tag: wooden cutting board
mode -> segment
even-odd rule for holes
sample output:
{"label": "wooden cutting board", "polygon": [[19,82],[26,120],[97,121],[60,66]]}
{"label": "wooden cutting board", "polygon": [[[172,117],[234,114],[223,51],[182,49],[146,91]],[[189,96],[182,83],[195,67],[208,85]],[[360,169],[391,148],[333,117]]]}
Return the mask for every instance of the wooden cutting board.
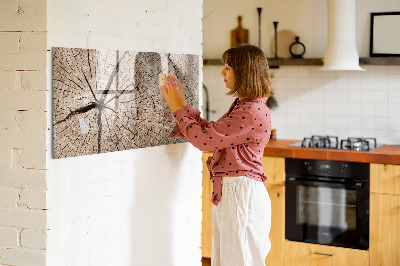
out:
{"label": "wooden cutting board", "polygon": [[249,31],[241,26],[242,18],[241,16],[238,16],[238,26],[236,29],[232,30],[231,31],[231,48],[235,47],[239,44],[249,43],[248,42]]}

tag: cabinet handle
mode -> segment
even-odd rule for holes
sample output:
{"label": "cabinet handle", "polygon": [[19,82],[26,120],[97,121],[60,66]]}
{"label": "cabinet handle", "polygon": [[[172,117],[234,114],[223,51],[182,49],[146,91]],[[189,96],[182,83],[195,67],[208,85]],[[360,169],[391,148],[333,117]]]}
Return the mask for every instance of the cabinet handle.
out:
{"label": "cabinet handle", "polygon": [[314,252],[314,254],[318,255],[331,256],[335,256],[335,254],[330,254],[324,253]]}

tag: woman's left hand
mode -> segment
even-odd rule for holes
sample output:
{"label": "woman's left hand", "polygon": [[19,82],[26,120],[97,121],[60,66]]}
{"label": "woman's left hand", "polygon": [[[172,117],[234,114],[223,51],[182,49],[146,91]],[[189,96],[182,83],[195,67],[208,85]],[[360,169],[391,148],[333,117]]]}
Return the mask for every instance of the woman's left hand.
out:
{"label": "woman's left hand", "polygon": [[181,106],[180,99],[177,89],[178,88],[178,84],[174,81],[168,78],[164,86],[159,86],[162,91],[164,95],[165,100],[167,103],[173,114],[176,110],[185,108],[185,106]]}

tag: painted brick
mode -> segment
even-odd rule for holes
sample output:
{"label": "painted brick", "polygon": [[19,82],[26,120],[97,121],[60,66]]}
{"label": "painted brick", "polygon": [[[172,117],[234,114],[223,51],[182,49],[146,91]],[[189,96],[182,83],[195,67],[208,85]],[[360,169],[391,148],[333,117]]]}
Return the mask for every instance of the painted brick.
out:
{"label": "painted brick", "polygon": [[37,52],[28,54],[0,54],[0,71],[11,70],[38,70],[45,71],[46,67],[46,51]]}
{"label": "painted brick", "polygon": [[[189,29],[198,30],[202,28],[202,21],[195,17],[193,17],[183,16],[180,21],[180,26]],[[200,36],[202,35],[198,33],[197,31],[195,35]]]}
{"label": "painted brick", "polygon": [[11,154],[9,149],[0,149],[0,169],[10,168],[11,166]]}
{"label": "painted brick", "polygon": [[21,53],[28,54],[34,53],[32,54],[34,54],[38,52],[46,51],[47,47],[47,33],[45,32],[22,32],[21,35]]}
{"label": "painted brick", "polygon": [[[12,13],[6,13],[1,15],[2,19],[0,21],[0,31],[46,31],[46,14],[18,14],[15,12]],[[34,3],[39,2],[39,0]]]}
{"label": "painted brick", "polygon": [[191,7],[191,12],[190,10],[191,17],[194,17],[199,19],[202,20],[203,16],[203,11],[202,4],[203,4],[202,0],[201,0],[196,4],[192,4]]}
{"label": "painted brick", "polygon": [[0,46],[0,54],[6,53],[10,54],[14,54],[18,52],[18,50],[20,42],[20,33],[12,32],[0,32],[0,41],[1,39]]}
{"label": "painted brick", "polygon": [[[0,246],[15,247],[19,246],[18,245],[19,233],[18,229],[14,228],[12,228],[0,227]],[[1,259],[0,262],[1,264]]]}
{"label": "painted brick", "polygon": [[38,249],[46,249],[46,236],[45,231],[33,230],[23,229],[21,232],[21,245],[22,247]]}
{"label": "painted brick", "polygon": [[46,72],[44,71],[16,71],[15,76],[16,74],[16,81],[15,86],[16,84],[16,89],[27,90],[42,91],[46,91],[47,85],[47,79]]}
{"label": "painted brick", "polygon": [[[153,26],[149,27],[148,25],[138,25],[136,30],[136,34],[141,38],[151,39],[155,40],[156,39],[160,39],[164,40],[168,38],[170,36],[170,32],[167,26]],[[180,37],[175,38],[178,40]]]}
{"label": "painted brick", "polygon": [[46,260],[45,253],[41,251],[21,249],[7,248],[0,247],[0,253],[1,263],[7,265],[22,265],[37,266],[41,266],[46,265]]}
{"label": "painted brick", "polygon": [[0,93],[0,109],[7,110],[28,110],[45,111],[46,107],[46,93],[42,91],[38,92],[32,91],[26,91],[6,90],[2,90]]}
{"label": "painted brick", "polygon": [[21,153],[21,165],[23,168],[30,169],[45,169],[46,167],[46,151],[44,150],[28,150],[24,149]]}
{"label": "painted brick", "polygon": [[191,35],[191,39],[190,40],[194,43],[199,44],[197,43],[202,43],[202,35],[195,32],[194,31]]}
{"label": "painted brick", "polygon": [[0,208],[0,226],[11,227],[26,228],[31,229],[46,230],[46,212],[41,210],[29,210],[22,208],[8,209]]}
{"label": "painted brick", "polygon": [[95,214],[89,217],[88,220],[88,234],[92,234],[99,231],[105,231],[110,225],[108,221],[108,216],[109,218],[110,213],[106,212],[102,212],[104,213]]}
{"label": "painted brick", "polygon": [[[155,12],[155,16],[159,19],[163,21],[162,26],[169,27],[176,27],[180,26],[181,18],[182,20],[182,15],[172,15],[169,13],[165,12],[165,10],[159,10]],[[168,28],[167,31],[168,33]]]}
{"label": "painted brick", "polygon": [[17,54],[0,53],[0,71],[9,70],[39,70],[46,71],[46,53],[47,45],[46,43],[47,33],[43,32],[23,32],[19,34],[21,36]]}
{"label": "painted brick", "polygon": [[182,53],[192,54],[195,52],[193,51],[198,51],[202,49],[202,45],[198,43],[188,42],[182,42],[180,45],[180,46]]}
{"label": "painted brick", "polygon": [[182,50],[181,49],[180,42],[179,41],[173,42],[168,42],[165,40],[152,40],[152,47],[163,47],[162,50],[162,51],[166,52],[179,53],[177,52]]}
{"label": "painted brick", "polygon": [[0,91],[5,89],[10,90],[15,88],[16,82],[16,78],[15,80],[16,74],[15,76],[15,71],[0,71],[0,81],[1,79],[0,86]]}
{"label": "painted brick", "polygon": [[[139,10],[143,11],[148,14],[151,18],[152,21],[154,21],[154,15],[153,11],[156,10],[164,10],[165,12],[169,12],[166,9],[167,5],[165,0],[153,0],[151,1],[132,1],[128,7],[132,10]],[[146,23],[149,21],[142,21]],[[161,23],[156,23],[159,24],[163,24]]]}
{"label": "painted brick", "polygon": [[14,13],[18,11],[18,1],[12,0],[2,0],[1,3],[0,14],[2,15],[8,13]]}
{"label": "painted brick", "polygon": [[[167,13],[180,15],[183,14],[191,14],[191,9],[193,4],[192,1],[178,1],[171,0],[167,1]],[[184,15],[187,16],[189,15]]]}
{"label": "painted brick", "polygon": [[46,170],[28,169],[24,169],[0,169],[0,186],[6,186],[13,187],[17,188],[46,189]]}
{"label": "painted brick", "polygon": [[[144,52],[149,51],[151,51],[153,48],[153,40],[148,39],[138,38],[136,36],[132,35],[130,36],[128,35],[123,38],[123,43],[125,43],[126,47],[127,48],[124,50],[129,50],[129,46],[131,46],[135,45],[135,47],[139,47],[137,49]],[[167,52],[167,50],[163,50],[166,52]]]}
{"label": "painted brick", "polygon": [[47,125],[46,120],[46,112],[42,111],[33,111],[29,110],[25,111],[9,110],[0,110],[0,129],[15,129],[20,128],[18,129],[38,130],[42,130],[46,129]]}
{"label": "painted brick", "polygon": [[46,136],[46,130],[38,131],[24,131],[13,129],[9,129],[7,130],[5,129],[0,131],[0,138],[2,141],[0,144],[0,148],[5,149],[13,149],[11,148],[20,149],[45,150],[46,148],[45,138]]}
{"label": "painted brick", "polygon": [[[125,22],[130,23],[136,26],[140,24],[150,24],[153,17],[153,16],[152,12],[145,12],[147,11],[140,8],[136,9],[129,8],[129,9],[124,10],[122,14]],[[129,31],[134,33],[135,28],[132,28],[132,31]],[[125,35],[130,33],[129,32],[128,31]]]}
{"label": "painted brick", "polygon": [[117,21],[109,21],[105,20],[102,22],[90,25],[90,28],[87,29],[90,30],[90,34],[110,35],[110,37],[114,38],[117,36],[121,39],[124,34],[124,24],[127,22]]}
{"label": "painted brick", "polygon": [[38,190],[22,189],[19,195],[20,195],[20,200],[19,202],[20,206],[24,206],[29,208],[32,209],[45,209],[46,207],[46,191],[44,190]]}
{"label": "painted brick", "polygon": [[47,1],[33,1],[25,0],[22,0],[18,1],[20,4],[20,10],[22,10],[23,14],[39,14],[46,15],[47,9]]}
{"label": "painted brick", "polygon": [[[98,24],[101,24],[114,21],[117,21],[121,18],[121,14],[125,8],[125,4],[110,4],[110,2],[102,1],[96,1],[96,5],[95,10],[88,8],[87,12],[92,19],[96,20]],[[98,31],[101,32],[103,31]]]}
{"label": "painted brick", "polygon": [[16,169],[21,168],[21,157],[22,149],[18,149],[14,148],[12,149],[11,150],[11,167],[12,169]]}
{"label": "painted brick", "polygon": [[17,206],[18,198],[18,190],[14,188],[4,187],[0,187],[0,207],[5,207],[12,208]]}
{"label": "painted brick", "polygon": [[85,217],[85,218],[77,220],[72,222],[71,226],[71,230],[76,239],[78,239],[83,236],[87,235],[88,231],[88,218]]}

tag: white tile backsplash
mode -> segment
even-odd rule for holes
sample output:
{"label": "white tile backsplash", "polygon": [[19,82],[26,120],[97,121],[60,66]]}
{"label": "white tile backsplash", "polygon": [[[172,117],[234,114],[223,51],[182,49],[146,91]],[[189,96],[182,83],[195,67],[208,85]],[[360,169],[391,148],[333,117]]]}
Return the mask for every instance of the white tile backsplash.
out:
{"label": "white tile backsplash", "polygon": [[[299,139],[313,134],[336,135],[340,138],[355,137],[376,137],[379,143],[394,144],[400,144],[400,66],[382,65],[364,65],[365,71],[342,71],[334,72],[320,71],[318,66],[282,66],[278,69],[271,70],[273,76],[273,87],[278,104],[278,108],[272,110],[272,119],[273,127],[277,129],[277,137],[283,139]],[[204,83],[210,87],[219,87],[219,90],[225,91],[222,82],[219,82],[219,73],[212,73],[204,70]],[[225,96],[215,101],[211,96],[210,103],[210,109],[216,109],[212,106],[229,106],[233,99]],[[219,118],[225,109],[214,114],[214,118]],[[213,80],[218,80],[218,86]]]}

